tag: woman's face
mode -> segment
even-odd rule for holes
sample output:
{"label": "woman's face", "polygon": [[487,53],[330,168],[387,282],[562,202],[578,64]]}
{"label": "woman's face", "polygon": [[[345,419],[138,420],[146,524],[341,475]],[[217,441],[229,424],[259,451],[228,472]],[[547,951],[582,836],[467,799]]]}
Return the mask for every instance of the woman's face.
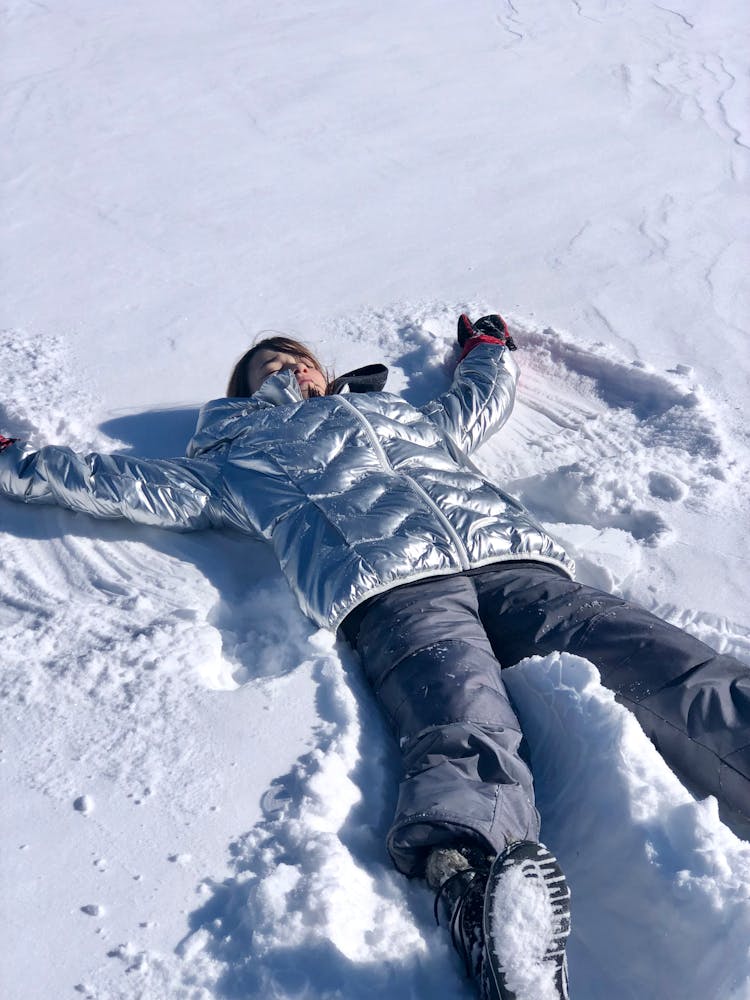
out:
{"label": "woman's face", "polygon": [[300,355],[295,355],[265,348],[254,354],[249,363],[248,372],[248,380],[251,393],[256,392],[267,378],[275,372],[285,369],[291,369],[294,373],[304,398],[325,395],[327,384],[326,376],[310,358]]}

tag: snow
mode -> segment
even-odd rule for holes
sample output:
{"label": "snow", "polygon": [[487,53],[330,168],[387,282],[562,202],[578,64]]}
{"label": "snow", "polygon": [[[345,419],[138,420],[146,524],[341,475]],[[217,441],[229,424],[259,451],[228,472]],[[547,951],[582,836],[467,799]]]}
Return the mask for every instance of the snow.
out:
{"label": "snow", "polygon": [[750,930],[750,848],[718,821],[715,799],[695,802],[671,773],[630,714],[600,684],[596,670],[584,660],[566,653],[520,663],[507,672],[508,686],[530,743],[539,808],[543,818],[542,836],[557,856],[572,888],[573,938],[569,947],[571,986],[579,996],[667,997],[694,996],[729,998],[747,997]]}
{"label": "snow", "polygon": [[553,911],[546,889],[540,881],[527,877],[519,866],[499,876],[496,882],[492,908],[493,946],[508,987],[515,995],[542,1000],[560,1000],[554,981],[555,966],[549,960],[545,961],[546,950],[554,939],[556,927]]}
{"label": "snow", "polygon": [[[2,201],[0,432],[38,442],[147,455],[182,454],[201,403],[222,393],[232,365],[260,330],[273,327],[311,342],[336,371],[380,360],[391,366],[391,387],[419,404],[448,385],[457,313],[500,309],[512,324],[523,374],[516,411],[507,426],[477,454],[478,465],[543,518],[576,558],[581,580],[624,594],[750,665],[747,390],[750,374],[747,285],[749,118],[748,13],[741,0],[661,5],[643,0],[466,0],[462,3],[214,0],[6,2],[2,6]],[[393,871],[383,846],[398,779],[397,753],[350,650],[302,618],[267,550],[229,533],[182,536],[0,501],[3,993],[14,1000],[261,997],[471,997],[444,928],[433,927],[430,892]],[[572,885],[571,984],[576,999],[750,998],[750,847],[719,821],[715,801],[694,802],[586,662],[556,654],[509,669],[507,682],[530,743],[545,841],[558,855]]]}

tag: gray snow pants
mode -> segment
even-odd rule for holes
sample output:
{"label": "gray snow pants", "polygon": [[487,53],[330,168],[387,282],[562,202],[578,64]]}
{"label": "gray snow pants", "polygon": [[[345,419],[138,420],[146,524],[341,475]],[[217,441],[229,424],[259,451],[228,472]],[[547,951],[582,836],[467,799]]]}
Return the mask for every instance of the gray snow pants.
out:
{"label": "gray snow pants", "polygon": [[359,654],[367,676],[399,740],[404,766],[394,821],[388,836],[388,849],[397,867],[408,875],[421,875],[428,850],[437,845],[470,842],[498,852],[511,840],[539,838],[539,819],[521,729],[504,687],[500,670],[528,656],[568,650],[595,663],[605,684],[636,717],[672,769],[696,795],[716,795],[727,816],[742,824],[750,817],[750,668],[622,599],[575,582],[551,565],[529,561],[497,564],[463,574],[404,585],[370,599],[348,616],[341,629]]}

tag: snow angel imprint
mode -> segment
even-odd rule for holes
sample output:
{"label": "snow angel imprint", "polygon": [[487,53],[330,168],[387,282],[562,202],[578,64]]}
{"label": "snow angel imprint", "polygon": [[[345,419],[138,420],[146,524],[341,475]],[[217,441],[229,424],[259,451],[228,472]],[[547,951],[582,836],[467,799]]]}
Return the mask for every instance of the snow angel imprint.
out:
{"label": "snow angel imprint", "polygon": [[[33,451],[19,441],[0,437],[0,492],[27,503],[56,503],[97,516],[184,530],[231,527],[270,544],[304,613],[319,626],[339,630],[359,653],[363,669],[396,735],[404,768],[387,846],[396,867],[409,876],[425,877],[482,997],[524,1000],[568,996],[565,945],[570,926],[569,892],[560,866],[539,840],[540,823],[521,728],[503,684],[502,668],[534,654],[568,651],[591,660],[619,701],[630,709],[676,773],[696,794],[717,796],[726,817],[750,817],[750,682],[746,667],[628,602],[576,582],[570,557],[520,503],[478,472],[468,456],[507,421],[513,408],[518,371],[506,323],[496,315],[457,321],[460,356],[450,389],[419,409],[385,390],[387,369],[376,363],[331,380],[308,346],[281,336],[260,341],[240,359],[231,376],[227,396],[205,404],[185,458],[150,460],[48,447]],[[525,936],[499,932],[495,902],[503,895],[503,920],[525,920],[545,909],[544,938],[521,965],[530,972],[519,980],[519,961],[507,949]]]}

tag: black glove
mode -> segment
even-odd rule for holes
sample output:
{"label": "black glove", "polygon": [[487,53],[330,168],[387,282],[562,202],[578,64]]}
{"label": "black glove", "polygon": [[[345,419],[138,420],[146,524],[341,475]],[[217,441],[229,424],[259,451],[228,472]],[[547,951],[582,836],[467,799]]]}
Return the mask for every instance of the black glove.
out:
{"label": "black glove", "polygon": [[507,325],[500,315],[493,314],[482,317],[473,324],[466,314],[462,314],[458,319],[457,337],[459,345],[462,349],[473,336],[484,336],[493,337],[512,351],[518,349],[508,330]]}
{"label": "black glove", "polygon": [[17,439],[7,438],[0,434],[0,453],[5,450],[18,440]]}
{"label": "black glove", "polygon": [[507,325],[503,318],[497,314],[492,314],[482,317],[473,324],[476,333],[495,337],[503,342],[508,349],[512,351],[518,348],[509,332]]}

